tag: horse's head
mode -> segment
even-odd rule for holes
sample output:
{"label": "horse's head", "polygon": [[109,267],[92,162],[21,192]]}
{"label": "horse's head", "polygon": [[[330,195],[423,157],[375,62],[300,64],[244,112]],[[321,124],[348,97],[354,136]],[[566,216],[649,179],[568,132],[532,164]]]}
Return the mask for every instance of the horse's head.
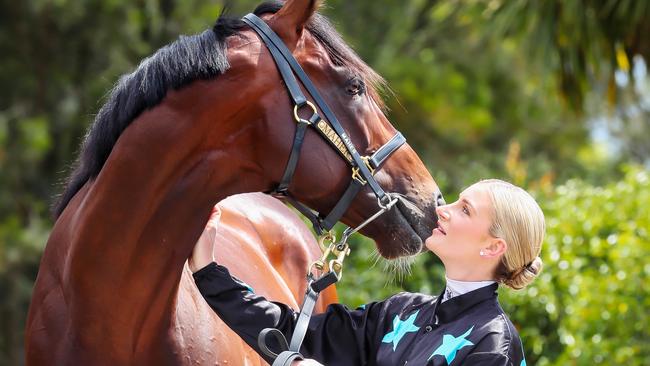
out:
{"label": "horse's head", "polygon": [[[255,11],[278,34],[308,75],[347,133],[361,156],[369,156],[398,133],[383,113],[379,91],[384,81],[346,45],[323,16],[315,13],[318,6],[318,1],[289,0],[284,3],[265,3]],[[389,259],[422,251],[422,244],[436,225],[435,205],[442,199],[437,185],[418,156],[408,145],[404,144],[397,149],[375,173],[375,178],[386,193],[400,199],[393,208],[365,227],[361,232],[374,239],[381,255]],[[254,31],[243,28],[240,37],[235,37],[229,44],[229,57],[233,72],[255,79],[241,88],[260,88],[256,104],[260,120],[260,136],[268,142],[257,156],[269,182],[268,191],[273,190],[281,180],[291,151],[297,124],[293,116],[293,105],[269,51]],[[330,212],[351,182],[351,167],[349,162],[336,151],[334,146],[316,132],[315,128],[308,128],[299,161],[288,192],[298,200],[321,212]],[[341,219],[350,226],[357,225],[379,210],[377,198],[367,184],[354,199]],[[309,108],[301,108],[300,113],[307,119],[311,114]]]}

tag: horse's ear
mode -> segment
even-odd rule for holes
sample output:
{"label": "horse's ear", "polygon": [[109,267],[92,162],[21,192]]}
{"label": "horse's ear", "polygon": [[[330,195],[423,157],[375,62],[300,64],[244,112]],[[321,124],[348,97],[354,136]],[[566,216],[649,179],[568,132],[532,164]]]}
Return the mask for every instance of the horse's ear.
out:
{"label": "horse's ear", "polygon": [[274,30],[284,41],[290,48],[294,47],[301,35],[304,28],[313,14],[317,11],[322,1],[318,0],[287,0],[279,11],[275,13],[271,20],[271,25]]}

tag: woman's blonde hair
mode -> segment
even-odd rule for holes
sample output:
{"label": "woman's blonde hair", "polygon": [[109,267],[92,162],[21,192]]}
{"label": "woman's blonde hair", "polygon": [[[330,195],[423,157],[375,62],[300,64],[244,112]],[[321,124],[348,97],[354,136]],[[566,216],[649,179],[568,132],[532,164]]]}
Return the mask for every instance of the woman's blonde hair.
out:
{"label": "woman's blonde hair", "polygon": [[543,263],[539,256],[545,232],[545,221],[543,212],[533,197],[523,189],[512,184],[498,179],[488,179],[477,183],[489,193],[494,208],[492,224],[489,230],[490,234],[494,237],[503,239],[507,245],[507,249],[501,259],[501,263],[497,271],[497,280],[507,286],[517,290],[526,287],[542,271]]}

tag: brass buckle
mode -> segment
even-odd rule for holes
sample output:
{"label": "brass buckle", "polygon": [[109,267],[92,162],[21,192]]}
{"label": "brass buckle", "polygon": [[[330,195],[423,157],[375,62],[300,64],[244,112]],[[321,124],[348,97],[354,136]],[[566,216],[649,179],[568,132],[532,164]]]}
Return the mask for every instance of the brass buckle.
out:
{"label": "brass buckle", "polygon": [[356,180],[362,184],[363,185],[367,184],[367,182],[361,175],[359,169],[359,167],[352,167],[352,178]]}
{"label": "brass buckle", "polygon": [[[359,182],[363,185],[367,184],[367,180],[364,179],[360,173],[360,171],[359,167],[352,167],[352,178],[358,181]],[[371,175],[374,175],[375,170],[370,164],[370,157],[368,156],[362,156],[361,158],[368,169],[370,171]]]}
{"label": "brass buckle", "polygon": [[[334,244],[336,240],[336,238],[332,231],[330,231],[323,235],[319,238],[318,243],[323,253],[320,259],[316,261],[311,264],[308,270],[308,276],[312,273],[313,269],[315,269],[321,272],[326,272],[330,269],[328,264],[327,259],[335,248]],[[326,241],[329,242],[329,245],[325,245]]]}
{"label": "brass buckle", "polygon": [[[304,123],[310,125],[311,123],[310,121],[302,118],[298,115],[299,106],[296,104],[294,107],[293,114],[294,112],[294,117],[297,123]],[[318,113],[317,108],[310,101],[306,101],[306,105],[310,107],[312,110],[312,117]]]}
{"label": "brass buckle", "polygon": [[332,250],[332,254],[336,256],[336,259],[329,261],[329,269],[336,273],[337,277],[340,279],[342,276],[343,262],[346,256],[350,255],[350,248],[346,241],[345,243],[341,243],[333,246],[335,247]]}
{"label": "brass buckle", "polygon": [[370,171],[371,175],[374,175],[375,171],[375,169],[371,166],[370,161],[370,157],[368,156],[362,156],[361,158],[364,162],[369,171]]}
{"label": "brass buckle", "polygon": [[[323,253],[320,259],[314,262],[310,265],[308,275],[307,273],[308,278],[314,278],[313,273],[314,269],[322,273],[331,271],[335,273],[340,280],[342,275],[343,263],[345,259],[350,253],[350,248],[347,242],[342,242],[336,243],[336,238],[332,232],[328,232],[319,239],[319,244],[323,250]],[[336,258],[328,261],[330,255],[334,256]],[[325,247],[325,241],[329,242],[329,246]]]}

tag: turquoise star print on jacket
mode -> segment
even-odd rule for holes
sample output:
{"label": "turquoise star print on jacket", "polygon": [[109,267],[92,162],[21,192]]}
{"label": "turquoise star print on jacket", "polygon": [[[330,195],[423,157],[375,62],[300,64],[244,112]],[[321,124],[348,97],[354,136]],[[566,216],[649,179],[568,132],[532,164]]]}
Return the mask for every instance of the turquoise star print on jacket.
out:
{"label": "turquoise star print on jacket", "polygon": [[393,322],[393,331],[386,334],[382,339],[382,343],[393,343],[393,352],[396,348],[403,336],[410,332],[416,332],[421,328],[414,325],[414,322],[419,312],[419,310],[409,316],[405,321],[400,320],[399,315],[395,315]]}
{"label": "turquoise star print on jacket", "polygon": [[445,334],[443,337],[443,342],[432,354],[429,358],[429,360],[436,355],[441,355],[445,357],[449,366],[456,356],[457,351],[464,347],[473,345],[473,343],[465,338],[470,334],[474,327],[473,326],[457,338],[449,334]]}

